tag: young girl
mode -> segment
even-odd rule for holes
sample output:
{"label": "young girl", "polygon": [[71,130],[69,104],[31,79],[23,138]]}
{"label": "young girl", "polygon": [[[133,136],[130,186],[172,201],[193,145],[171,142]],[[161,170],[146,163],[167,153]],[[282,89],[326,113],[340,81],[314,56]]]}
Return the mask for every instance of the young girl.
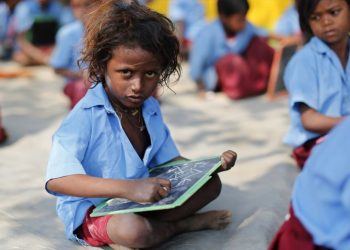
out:
{"label": "young girl", "polygon": [[306,36],[309,41],[291,60],[288,64],[284,78],[289,95],[289,102],[291,121],[291,126],[284,140],[288,144],[294,147],[293,156],[301,169],[313,146],[320,137],[325,135],[348,114],[350,113],[350,87],[349,38],[350,25],[349,0],[300,0],[297,5],[300,18],[301,27]]}
{"label": "young girl", "polygon": [[[179,78],[180,66],[178,61],[179,43],[174,33],[174,27],[169,19],[133,1],[109,0],[101,4],[93,13],[87,26],[82,61],[88,67],[90,80],[95,83],[80,102],[73,109],[53,137],[53,144],[48,166],[46,187],[49,192],[58,196],[57,213],[65,224],[66,236],[70,239],[82,240],[93,246],[109,245],[114,248],[121,246],[129,248],[147,248],[161,243],[178,233],[206,229],[222,229],[230,222],[231,212],[226,210],[196,214],[196,212],[217,197],[220,192],[221,182],[216,173],[207,184],[180,207],[174,209],[140,214],[127,214],[98,217],[90,217],[91,210],[106,198],[121,197],[137,202],[154,202],[166,197],[171,189],[171,184],[169,180],[157,178],[148,178],[149,169],[157,165],[177,159],[184,159],[179,153],[167,127],[163,121],[158,102],[151,96],[158,84],[167,85],[170,77],[174,72]],[[230,150],[221,154],[222,170],[230,169],[235,164],[236,154]]]}

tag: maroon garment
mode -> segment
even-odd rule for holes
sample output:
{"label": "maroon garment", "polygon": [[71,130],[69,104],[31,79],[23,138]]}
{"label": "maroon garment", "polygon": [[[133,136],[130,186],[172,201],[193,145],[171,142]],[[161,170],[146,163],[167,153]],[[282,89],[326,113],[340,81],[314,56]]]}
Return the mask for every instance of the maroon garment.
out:
{"label": "maroon garment", "polygon": [[312,237],[308,231],[304,227],[297,217],[295,215],[292,206],[289,208],[290,215],[289,219],[284,222],[277,233],[275,235],[268,249],[269,250],[329,250],[331,249],[320,246],[315,245],[313,241]]}
{"label": "maroon garment", "polygon": [[64,88],[64,93],[70,100],[70,108],[72,109],[79,101],[81,99],[84,97],[87,91],[87,86],[86,86],[84,81],[82,80],[75,80],[67,83]]}
{"label": "maroon garment", "polygon": [[242,55],[230,53],[221,58],[216,62],[215,66],[218,77],[218,84],[220,89],[231,99],[237,99],[257,95],[265,92],[267,88],[267,84],[269,77],[273,58],[274,50],[266,43],[265,39],[258,37],[254,37],[246,50]]}
{"label": "maroon garment", "polygon": [[7,140],[8,136],[6,131],[2,124],[1,116],[1,112],[0,115],[0,144],[5,142]]}
{"label": "maroon garment", "polygon": [[311,153],[312,149],[318,141],[319,137],[309,140],[302,145],[298,147],[294,148],[293,153],[292,151],[292,156],[295,160],[297,164],[300,169],[303,169],[305,163]]}

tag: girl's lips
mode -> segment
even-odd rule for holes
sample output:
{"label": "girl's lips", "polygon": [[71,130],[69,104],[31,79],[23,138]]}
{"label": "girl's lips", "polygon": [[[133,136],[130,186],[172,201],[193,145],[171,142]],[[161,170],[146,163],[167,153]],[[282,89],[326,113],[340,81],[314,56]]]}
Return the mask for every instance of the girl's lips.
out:
{"label": "girl's lips", "polygon": [[334,30],[331,30],[327,31],[324,33],[326,37],[333,37],[336,33],[336,31]]}
{"label": "girl's lips", "polygon": [[129,98],[130,102],[135,103],[139,103],[143,102],[144,98],[141,96],[128,96],[128,100]]}

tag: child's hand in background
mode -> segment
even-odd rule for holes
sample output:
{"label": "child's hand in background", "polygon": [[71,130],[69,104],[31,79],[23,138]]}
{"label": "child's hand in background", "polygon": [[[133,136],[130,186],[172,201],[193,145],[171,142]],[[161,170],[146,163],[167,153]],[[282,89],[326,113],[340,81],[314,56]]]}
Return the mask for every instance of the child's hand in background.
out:
{"label": "child's hand in background", "polygon": [[235,164],[237,158],[237,154],[233,151],[232,150],[228,150],[224,152],[223,152],[220,157],[221,161],[222,164],[220,170],[219,168],[219,172],[221,171],[225,171],[231,169]]}
{"label": "child's hand in background", "polygon": [[171,188],[171,183],[170,181],[166,179],[156,178],[148,178],[146,179],[132,180],[131,182],[132,184],[129,190],[128,189],[128,194],[126,198],[132,201],[140,203],[151,203],[156,202],[167,196],[170,192]]}

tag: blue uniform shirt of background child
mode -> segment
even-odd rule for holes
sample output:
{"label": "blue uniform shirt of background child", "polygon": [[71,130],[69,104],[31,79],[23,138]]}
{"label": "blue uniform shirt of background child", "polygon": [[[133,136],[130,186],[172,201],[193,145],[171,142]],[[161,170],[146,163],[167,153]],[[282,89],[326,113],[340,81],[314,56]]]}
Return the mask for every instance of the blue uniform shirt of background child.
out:
{"label": "blue uniform shirt of background child", "polygon": [[259,35],[267,35],[264,31],[257,28],[247,21],[244,29],[236,35],[232,41],[228,41],[221,20],[217,19],[203,28],[194,41],[193,47],[190,54],[190,75],[193,80],[202,80],[208,90],[212,90],[216,87],[217,79],[214,65],[218,59],[229,53],[239,54],[245,51],[249,45],[253,37]]}
{"label": "blue uniform shirt of background child", "polygon": [[315,147],[303,170],[297,178],[294,187],[292,198],[292,203],[295,214],[311,235],[315,244],[327,247],[331,249],[344,250],[350,249],[350,225],[349,221],[350,211],[350,170],[349,166],[350,160],[350,154],[348,153],[350,146],[350,118],[346,118],[345,120],[332,130],[325,141]]}
{"label": "blue uniform shirt of background child", "polygon": [[[46,182],[51,179],[76,174],[85,174],[97,177],[119,179],[136,179],[148,177],[148,169],[166,162],[180,155],[177,149],[168,129],[164,123],[161,114],[158,102],[152,96],[144,102],[142,110],[145,123],[152,143],[147,149],[142,160],[138,155],[121,126],[120,120],[109,101],[102,84],[99,84],[89,90],[84,98],[76,106],[64,121],[53,137],[52,151],[49,158]],[[57,207],[58,214],[65,226],[66,238],[75,240],[74,231],[82,222],[89,206],[98,204],[106,198],[86,198],[67,196],[53,193],[58,196]]]}
{"label": "blue uniform shirt of background child", "polygon": [[[79,72],[80,70],[78,66],[77,61],[80,57],[80,53],[82,46],[82,41],[84,33],[84,27],[81,21],[77,20],[72,23],[64,26],[59,30],[56,36],[56,45],[52,55],[50,59],[50,64],[53,68],[58,69],[64,68],[70,70],[74,72]],[[66,79],[66,82],[70,80]]]}
{"label": "blue uniform shirt of background child", "polygon": [[276,24],[275,31],[277,34],[285,36],[290,36],[301,32],[299,21],[299,15],[295,6],[296,5],[293,5],[287,9],[283,14]]}
{"label": "blue uniform shirt of background child", "polygon": [[291,122],[290,128],[284,138],[284,142],[289,145],[295,147],[301,145],[310,139],[320,136],[321,135],[305,130],[301,121],[301,116],[298,107],[298,103],[303,103],[323,114],[332,117],[336,117],[345,116],[350,114],[350,55],[344,71],[338,56],[326,44],[317,37],[313,37],[291,60],[287,66],[284,78],[289,94],[289,106]]}
{"label": "blue uniform shirt of background child", "polygon": [[10,19],[10,11],[8,7],[5,2],[1,2],[3,3],[0,3],[0,43],[5,40],[7,32],[8,26]]}

